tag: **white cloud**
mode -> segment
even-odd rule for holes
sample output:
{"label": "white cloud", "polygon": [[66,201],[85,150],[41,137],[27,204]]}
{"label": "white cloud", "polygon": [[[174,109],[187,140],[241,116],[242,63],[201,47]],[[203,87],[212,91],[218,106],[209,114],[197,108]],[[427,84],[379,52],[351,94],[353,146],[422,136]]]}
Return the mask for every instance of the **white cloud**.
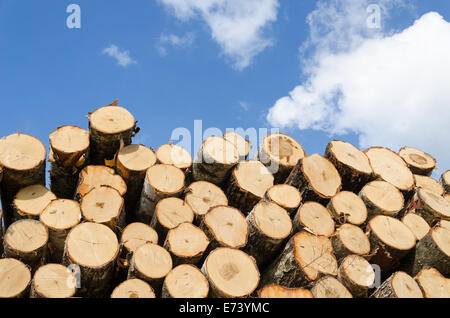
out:
{"label": "white cloud", "polygon": [[184,21],[198,17],[205,21],[209,27],[213,40],[219,44],[223,52],[232,62],[235,68],[241,70],[250,65],[254,57],[260,53],[267,47],[272,45],[272,41],[264,32],[269,25],[277,19],[278,0],[166,0],[158,0],[162,3],[178,18]]}
{"label": "white cloud", "polygon": [[[450,23],[445,21],[438,13],[431,12],[422,16],[411,26],[399,32],[386,34],[381,30],[365,30],[365,5],[368,1],[352,0],[345,3],[359,4],[359,17],[357,12],[349,12],[350,7],[338,7],[335,2],[327,9],[323,2],[309,17],[309,24],[311,28],[311,39],[307,45],[312,46],[315,51],[314,57],[304,62],[311,65],[304,71],[307,78],[303,83],[292,90],[289,95],[279,99],[268,112],[267,119],[272,125],[280,127],[295,127],[301,129],[314,129],[337,135],[352,132],[359,134],[360,148],[378,145],[389,147],[396,150],[405,145],[420,148],[436,157],[440,168],[450,168],[450,147],[447,146],[450,133],[450,90],[448,86],[450,80]],[[341,30],[350,30],[351,34],[341,34]],[[328,25],[322,25],[323,21],[329,21]]]}
{"label": "white cloud", "polygon": [[190,32],[189,32],[183,36],[179,36],[174,34],[164,34],[166,33],[161,34],[158,43],[157,47],[159,52],[161,56],[166,56],[167,54],[167,48],[168,46],[179,47],[184,47],[192,45],[195,39],[195,37],[194,33]]}
{"label": "white cloud", "polygon": [[239,104],[244,111],[248,111],[249,107],[248,103],[246,102],[240,101]]}
{"label": "white cloud", "polygon": [[111,45],[103,50],[102,53],[110,56],[116,59],[118,64],[124,67],[125,67],[131,64],[136,64],[137,62],[129,56],[129,51],[123,50],[121,51],[119,47],[115,45]]}

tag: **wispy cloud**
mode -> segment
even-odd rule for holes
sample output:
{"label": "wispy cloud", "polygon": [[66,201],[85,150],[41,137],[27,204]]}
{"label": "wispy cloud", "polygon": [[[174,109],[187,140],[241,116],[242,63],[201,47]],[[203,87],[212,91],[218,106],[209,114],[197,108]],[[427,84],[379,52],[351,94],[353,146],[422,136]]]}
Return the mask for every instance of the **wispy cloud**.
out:
{"label": "wispy cloud", "polygon": [[245,111],[248,111],[249,107],[248,103],[246,102],[240,101],[239,104],[241,108]]}
{"label": "wispy cloud", "polygon": [[161,34],[157,45],[157,48],[161,56],[165,56],[167,55],[167,51],[169,46],[174,47],[186,47],[192,45],[195,39],[195,34],[192,32],[188,32],[183,36],[179,36],[175,34],[167,34],[165,33]]}
{"label": "wispy cloud", "polygon": [[117,63],[122,66],[125,67],[131,64],[135,64],[138,62],[137,61],[131,58],[129,52],[130,51],[122,50],[117,46],[115,45],[111,45],[103,50],[102,53],[107,55],[116,59]]}

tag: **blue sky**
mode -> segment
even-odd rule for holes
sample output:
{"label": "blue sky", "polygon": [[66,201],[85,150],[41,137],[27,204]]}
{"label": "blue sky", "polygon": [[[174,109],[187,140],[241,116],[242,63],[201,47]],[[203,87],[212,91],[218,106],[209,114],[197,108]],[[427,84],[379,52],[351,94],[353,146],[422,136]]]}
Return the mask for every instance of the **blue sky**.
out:
{"label": "blue sky", "polygon": [[[381,139],[374,138],[374,131],[383,130],[383,122],[367,131],[360,127],[354,131],[348,127],[357,126],[362,120],[333,114],[334,107],[339,110],[352,106],[330,98],[325,106],[320,102],[306,105],[294,98],[276,103],[297,87],[327,74],[321,65],[331,56],[344,64],[351,56],[361,57],[358,48],[373,42],[383,51],[392,41],[387,41],[393,34],[400,33],[430,11],[438,12],[442,18],[433,17],[423,22],[425,30],[440,29],[439,34],[446,35],[446,21],[450,21],[450,3],[446,1],[380,1],[382,29],[369,34],[361,31],[362,26],[349,24],[352,16],[361,14],[364,21],[366,12],[357,9],[378,1],[348,0],[343,3],[289,0],[262,0],[257,7],[268,6],[258,17],[258,32],[245,37],[246,29],[242,28],[243,42],[235,43],[214,23],[223,18],[249,19],[255,18],[232,5],[231,13],[220,8],[235,0],[206,0],[218,3],[219,9],[202,7],[197,0],[128,1],[85,0],[71,1],[42,0],[37,1],[0,0],[0,135],[5,136],[18,131],[34,135],[48,145],[48,134],[59,126],[69,124],[87,128],[86,114],[119,98],[119,104],[129,109],[139,122],[141,130],[138,142],[155,148],[168,142],[173,129],[179,127],[193,128],[194,119],[203,119],[203,128],[278,127],[298,140],[309,154],[324,152],[327,142],[332,138],[344,139],[362,147],[369,145],[397,147],[407,143],[430,152],[443,162],[440,168],[450,167],[449,151],[432,152],[444,147],[441,141],[430,137],[438,132],[448,136],[449,127],[436,128],[431,120],[422,131],[428,138],[407,138],[389,128]],[[407,121],[428,116],[417,112],[437,103],[441,108],[429,110],[447,116],[450,98],[443,92],[439,101],[427,99],[437,93],[433,90],[428,94],[418,96]],[[323,40],[337,30],[353,37],[362,36],[361,41],[342,39],[344,48],[332,52]],[[313,30],[326,10],[336,11],[323,38],[311,40]],[[66,26],[67,6],[73,3],[81,7],[81,29],[70,29]],[[120,52],[128,51],[132,63],[124,66],[103,51],[114,44]],[[342,100],[352,100],[351,79],[333,84],[341,89]],[[322,96],[323,88],[316,83],[307,89],[310,97]],[[418,130],[407,125],[398,129],[411,137]],[[301,55],[299,49],[309,39],[311,44],[305,54]],[[369,85],[367,95],[383,93]],[[448,47],[440,44],[433,49],[445,52]],[[436,80],[446,80],[449,75],[442,72]],[[393,97],[395,105],[407,95]],[[313,24],[307,22],[307,16],[318,18]],[[323,105],[325,114],[314,112]],[[413,28],[411,38],[420,32]],[[401,113],[386,116],[402,118]],[[243,67],[242,56],[249,58]],[[389,72],[377,75],[389,78]],[[306,125],[301,118],[311,119]],[[339,125],[329,124],[337,119]],[[372,108],[367,113],[379,111]]]}

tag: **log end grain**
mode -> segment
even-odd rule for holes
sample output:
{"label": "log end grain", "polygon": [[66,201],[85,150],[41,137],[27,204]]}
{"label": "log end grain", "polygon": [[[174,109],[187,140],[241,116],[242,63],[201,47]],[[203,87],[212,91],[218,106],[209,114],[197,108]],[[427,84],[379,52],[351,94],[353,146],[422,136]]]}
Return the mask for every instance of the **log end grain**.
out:
{"label": "log end grain", "polygon": [[209,285],[208,281],[201,271],[195,266],[188,264],[182,264],[172,269],[167,275],[164,281],[162,296],[164,298],[207,298],[209,293]]}
{"label": "log end grain", "polygon": [[5,258],[0,260],[0,298],[9,298],[22,297],[26,296],[31,280],[31,273],[29,268],[24,264],[20,261],[13,258]]}
{"label": "log end grain", "polygon": [[155,294],[151,286],[146,282],[142,280],[135,278],[131,278],[119,284],[113,291],[110,298],[156,298]]}

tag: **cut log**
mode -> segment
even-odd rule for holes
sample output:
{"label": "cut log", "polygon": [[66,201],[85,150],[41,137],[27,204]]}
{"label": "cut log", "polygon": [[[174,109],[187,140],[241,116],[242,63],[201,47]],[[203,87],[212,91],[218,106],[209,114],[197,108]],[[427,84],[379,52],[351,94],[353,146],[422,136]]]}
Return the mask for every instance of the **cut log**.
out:
{"label": "cut log", "polygon": [[242,161],[232,171],[227,188],[226,192],[230,205],[237,208],[245,214],[248,214],[256,204],[261,200],[268,189],[273,186],[274,178],[268,169],[259,161]]}
{"label": "cut log", "polygon": [[330,211],[320,204],[316,202],[310,201],[302,204],[299,208],[293,220],[293,233],[299,232],[305,230],[316,235],[319,235],[329,237],[335,232],[335,223],[331,215]]}
{"label": "cut log", "polygon": [[443,198],[444,197],[449,203],[450,201],[450,194],[444,194]]}
{"label": "cut log", "polygon": [[39,184],[26,187],[20,190],[16,195],[13,202],[14,214],[15,220],[24,219],[28,218],[31,219],[39,220],[39,217],[42,212],[48,205],[51,201],[56,199],[56,195],[44,186]]}
{"label": "cut log", "polygon": [[423,298],[422,292],[419,286],[415,280],[405,272],[399,271],[393,274],[386,280],[383,283],[371,296],[371,298]]}
{"label": "cut log", "polygon": [[195,217],[195,224],[199,225],[204,217],[211,207],[222,205],[224,206],[228,205],[228,200],[226,196],[222,190],[218,187],[210,182],[203,181],[199,181],[191,184],[186,190],[185,201],[192,209],[194,213]]}
{"label": "cut log", "polygon": [[433,192],[419,188],[416,192],[411,203],[411,208],[415,208],[415,213],[421,216],[431,227],[435,225],[438,221],[442,220],[446,220],[450,221],[450,202],[441,196],[438,195]]}
{"label": "cut log", "polygon": [[159,147],[156,151],[156,155],[158,163],[172,165],[180,169],[186,173],[192,166],[192,158],[189,152],[185,149],[177,145],[171,144],[166,144]]}
{"label": "cut log", "polygon": [[71,270],[64,266],[59,264],[46,264],[46,265],[39,267],[35,273],[32,281],[30,294],[30,298],[66,298],[73,297],[76,292],[76,282],[73,282],[74,278]]}
{"label": "cut log", "polygon": [[301,288],[286,288],[282,286],[271,284],[273,285],[268,285],[264,287],[258,291],[258,297],[261,298],[314,298],[313,294],[309,290]]}
{"label": "cut log", "polygon": [[342,189],[354,192],[359,192],[364,185],[373,179],[373,170],[366,154],[351,144],[347,142],[335,140],[328,143],[325,154],[325,157],[331,161],[338,171],[342,179]]}
{"label": "cut log", "polygon": [[192,223],[194,219],[194,214],[191,207],[187,204],[182,199],[178,198],[165,198],[158,202],[155,209],[150,225],[153,228],[157,231],[160,244],[164,243],[168,232],[172,229],[176,228],[179,224],[184,223]]}
{"label": "cut log", "polygon": [[155,294],[151,286],[146,282],[142,280],[136,278],[132,278],[125,281],[118,285],[113,291],[110,298],[156,298]]}
{"label": "cut log", "polygon": [[77,295],[92,298],[106,297],[110,293],[111,283],[114,273],[114,268],[119,251],[119,245],[116,236],[112,230],[105,225],[89,222],[85,222],[74,227],[69,233],[65,242],[65,246],[63,258],[63,265],[68,266],[72,264],[78,265],[80,277],[80,289],[77,290]]}
{"label": "cut log", "polygon": [[162,298],[207,298],[209,291],[209,285],[207,279],[197,267],[187,264],[183,264],[172,269],[165,278],[162,290]]}
{"label": "cut log", "polygon": [[172,259],[168,251],[162,247],[151,243],[147,243],[138,247],[132,256],[128,275],[128,279],[135,277],[143,280],[149,283],[152,287],[156,295],[159,296],[161,292],[162,285],[165,278],[172,268]]}
{"label": "cut log", "polygon": [[125,219],[124,200],[117,190],[109,186],[101,186],[93,189],[82,198],[80,205],[83,219],[87,221],[106,225],[116,233],[120,233],[125,225]]}
{"label": "cut log", "polygon": [[123,247],[125,256],[136,251],[136,249],[142,245],[149,243],[158,244],[158,235],[156,231],[148,225],[138,222],[128,224],[122,232],[121,239],[121,244]]}
{"label": "cut log", "polygon": [[151,222],[157,203],[161,200],[168,197],[179,197],[183,192],[185,184],[185,176],[182,170],[171,165],[157,164],[147,170],[139,205],[137,211],[136,216],[138,221],[148,224]]}
{"label": "cut log", "polygon": [[371,265],[367,260],[360,256],[356,255],[349,255],[343,259],[339,268],[338,279],[344,284],[354,297],[362,297],[367,298],[369,288],[374,284],[375,280],[375,272]]}
{"label": "cut log", "polygon": [[229,141],[234,144],[238,151],[239,159],[240,157],[239,161],[243,161],[247,160],[252,147],[250,141],[246,139],[242,136],[233,131],[228,131],[224,133],[223,137],[224,139]]}
{"label": "cut log", "polygon": [[208,281],[210,286],[210,296],[214,298],[244,298],[249,297],[256,289],[260,280],[260,274],[254,259],[245,253],[239,250],[230,248],[217,248],[208,255],[201,269]]}
{"label": "cut log", "polygon": [[450,221],[442,220],[441,220],[435,225],[438,226],[439,226],[450,230]]}
{"label": "cut log", "polygon": [[226,206],[217,206],[212,208],[211,208],[204,218],[200,226],[210,240],[210,244],[208,248],[208,252],[218,247],[226,247],[238,249],[245,247],[248,241],[249,229],[244,215],[237,209]]}
{"label": "cut log", "polygon": [[333,249],[330,241],[327,237],[314,235],[304,231],[296,234],[291,238],[280,255],[268,268],[263,276],[261,286],[272,284],[276,284],[288,287],[308,287],[322,276],[329,275],[337,276],[338,267],[337,262],[333,254]]}
{"label": "cut log", "polygon": [[436,269],[445,276],[450,276],[450,230],[446,228],[438,226],[435,226],[418,242],[416,247],[414,261],[412,268],[411,274],[415,275],[422,269],[426,267],[432,267]]}
{"label": "cut log", "polygon": [[448,170],[442,174],[440,180],[441,185],[443,186],[446,194],[450,194],[450,170]]}
{"label": "cut log", "polygon": [[222,186],[234,166],[238,163],[239,159],[238,151],[234,144],[222,137],[212,136],[203,141],[203,143],[194,160],[192,175],[194,181],[207,181],[215,184],[219,186]]}
{"label": "cut log", "polygon": [[33,272],[42,264],[44,263],[47,255],[48,231],[46,227],[38,221],[29,219],[24,219],[15,222],[8,227],[4,237],[3,246],[4,244],[4,250],[6,257],[15,258],[30,266]]}
{"label": "cut log", "polygon": [[45,185],[46,148],[41,141],[34,137],[29,135],[16,133],[0,139],[0,166],[2,166],[1,198],[2,202],[4,222],[6,227],[10,225],[13,221],[13,199],[19,190],[30,185],[38,184]]}
{"label": "cut log", "polygon": [[209,244],[209,240],[205,233],[199,228],[189,223],[182,223],[170,230],[164,243],[164,247],[171,253],[174,267],[181,264],[189,264],[198,265],[202,258]]}
{"label": "cut log", "polygon": [[125,146],[131,144],[131,139],[138,131],[134,117],[124,108],[119,106],[105,106],[96,110],[90,115],[89,120],[90,146],[90,162],[95,165],[101,165],[105,164],[105,160],[112,160],[122,145]]}
{"label": "cut log", "polygon": [[426,221],[420,216],[414,213],[409,212],[411,213],[407,213],[402,219],[402,222],[410,229],[415,236],[418,241],[422,239],[429,231],[430,227]]}
{"label": "cut log", "polygon": [[370,253],[370,243],[368,238],[365,234],[362,229],[354,225],[350,224],[344,224],[338,228],[335,233],[331,238],[331,240],[336,258],[339,261],[346,257],[350,255],[354,255],[365,256]]}
{"label": "cut log", "polygon": [[369,219],[377,215],[386,215],[396,217],[401,210],[403,209],[404,205],[404,198],[401,192],[395,187],[391,184],[387,182],[383,181],[372,181],[363,187],[359,194],[359,195],[365,204],[367,208]]}
{"label": "cut log", "polygon": [[3,213],[1,209],[0,210],[0,243],[1,241],[0,246],[0,255],[3,255],[3,241],[4,231],[2,223],[1,223],[3,219]]}
{"label": "cut log", "polygon": [[375,176],[380,179],[390,183],[400,190],[404,196],[405,201],[405,205],[408,204],[414,193],[414,178],[412,173],[403,159],[398,155],[388,148],[377,147],[374,147],[364,150],[369,159],[371,165],[374,171]]}
{"label": "cut log", "polygon": [[118,153],[116,162],[117,170],[127,184],[127,191],[124,197],[125,201],[125,209],[128,221],[135,221],[135,211],[141,195],[146,172],[149,167],[153,166],[156,162],[156,155],[148,148],[142,145],[130,145],[122,148]]}
{"label": "cut log", "polygon": [[51,162],[50,175],[50,189],[60,198],[72,199],[74,195],[79,177],[79,173],[82,167],[88,158],[89,142],[89,132],[76,126],[63,126],[58,128],[49,135],[50,149],[49,161]]}
{"label": "cut log", "polygon": [[93,189],[98,187],[107,185],[116,189],[123,197],[127,191],[127,187],[125,182],[121,176],[117,174],[115,174],[114,169],[108,167],[102,166],[91,166],[86,167],[81,171],[75,197],[79,202],[84,195],[85,195]]}
{"label": "cut log", "polygon": [[316,281],[314,285],[311,290],[312,293],[315,298],[353,298],[352,294],[348,290],[340,281],[335,278],[331,276],[326,276]]}
{"label": "cut log", "polygon": [[64,250],[65,241],[70,230],[77,225],[78,225],[81,220],[81,211],[79,203],[75,201],[66,199],[58,199],[51,202],[44,210],[40,216],[40,221],[48,228],[49,234],[49,241],[50,259],[54,262],[60,263],[62,261],[62,257]]}
{"label": "cut log", "polygon": [[404,160],[411,171],[415,174],[426,176],[430,176],[433,170],[436,169],[436,159],[430,155],[418,149],[410,147],[402,147],[399,152],[400,157]]}
{"label": "cut log", "polygon": [[416,188],[422,188],[436,193],[437,195],[442,196],[444,193],[444,189],[442,185],[436,180],[430,177],[426,176],[418,175],[414,175],[415,182]]}
{"label": "cut log", "polygon": [[261,161],[264,165],[268,167],[271,172],[274,176],[274,183],[279,184],[284,183],[286,179],[296,165],[298,161],[306,156],[306,154],[302,146],[295,140],[289,136],[279,133],[275,133],[269,135],[264,138],[262,144],[259,149],[257,155],[257,159]]}
{"label": "cut log", "polygon": [[359,196],[352,192],[346,191],[341,191],[333,197],[331,199],[327,206],[328,209],[331,213],[336,223],[341,224],[350,223],[359,226],[363,225],[366,221],[368,215],[366,206],[362,200]]}
{"label": "cut log", "polygon": [[295,187],[300,191],[304,202],[309,201],[316,201],[323,204],[327,204],[329,200],[339,192],[341,187],[341,178],[337,170],[329,160],[317,154],[313,154],[298,161],[298,163],[292,170],[285,183]]}
{"label": "cut log", "polygon": [[409,228],[400,221],[392,217],[381,215],[377,215],[369,221],[367,229],[369,233],[369,239],[371,243],[372,253],[371,262],[379,265],[382,272],[387,272],[396,268],[401,260],[408,252],[410,250],[414,248],[416,243],[416,238]]}
{"label": "cut log", "polygon": [[12,258],[5,258],[0,260],[0,298],[24,298],[28,296],[29,289],[31,280],[31,273],[29,268],[19,260]]}
{"label": "cut log", "polygon": [[421,270],[414,278],[418,284],[425,298],[450,298],[450,280],[442,275],[437,269],[430,267]]}
{"label": "cut log", "polygon": [[295,188],[289,185],[283,184],[274,185],[267,190],[263,198],[265,200],[276,204],[283,208],[288,212],[291,217],[293,217],[302,201],[302,198],[299,191]]}
{"label": "cut log", "polygon": [[292,222],[287,211],[276,204],[266,201],[262,201],[256,205],[247,217],[247,221],[249,230],[248,242],[244,250],[244,251],[255,259],[258,266],[263,267],[268,264],[285,244],[292,231]]}

